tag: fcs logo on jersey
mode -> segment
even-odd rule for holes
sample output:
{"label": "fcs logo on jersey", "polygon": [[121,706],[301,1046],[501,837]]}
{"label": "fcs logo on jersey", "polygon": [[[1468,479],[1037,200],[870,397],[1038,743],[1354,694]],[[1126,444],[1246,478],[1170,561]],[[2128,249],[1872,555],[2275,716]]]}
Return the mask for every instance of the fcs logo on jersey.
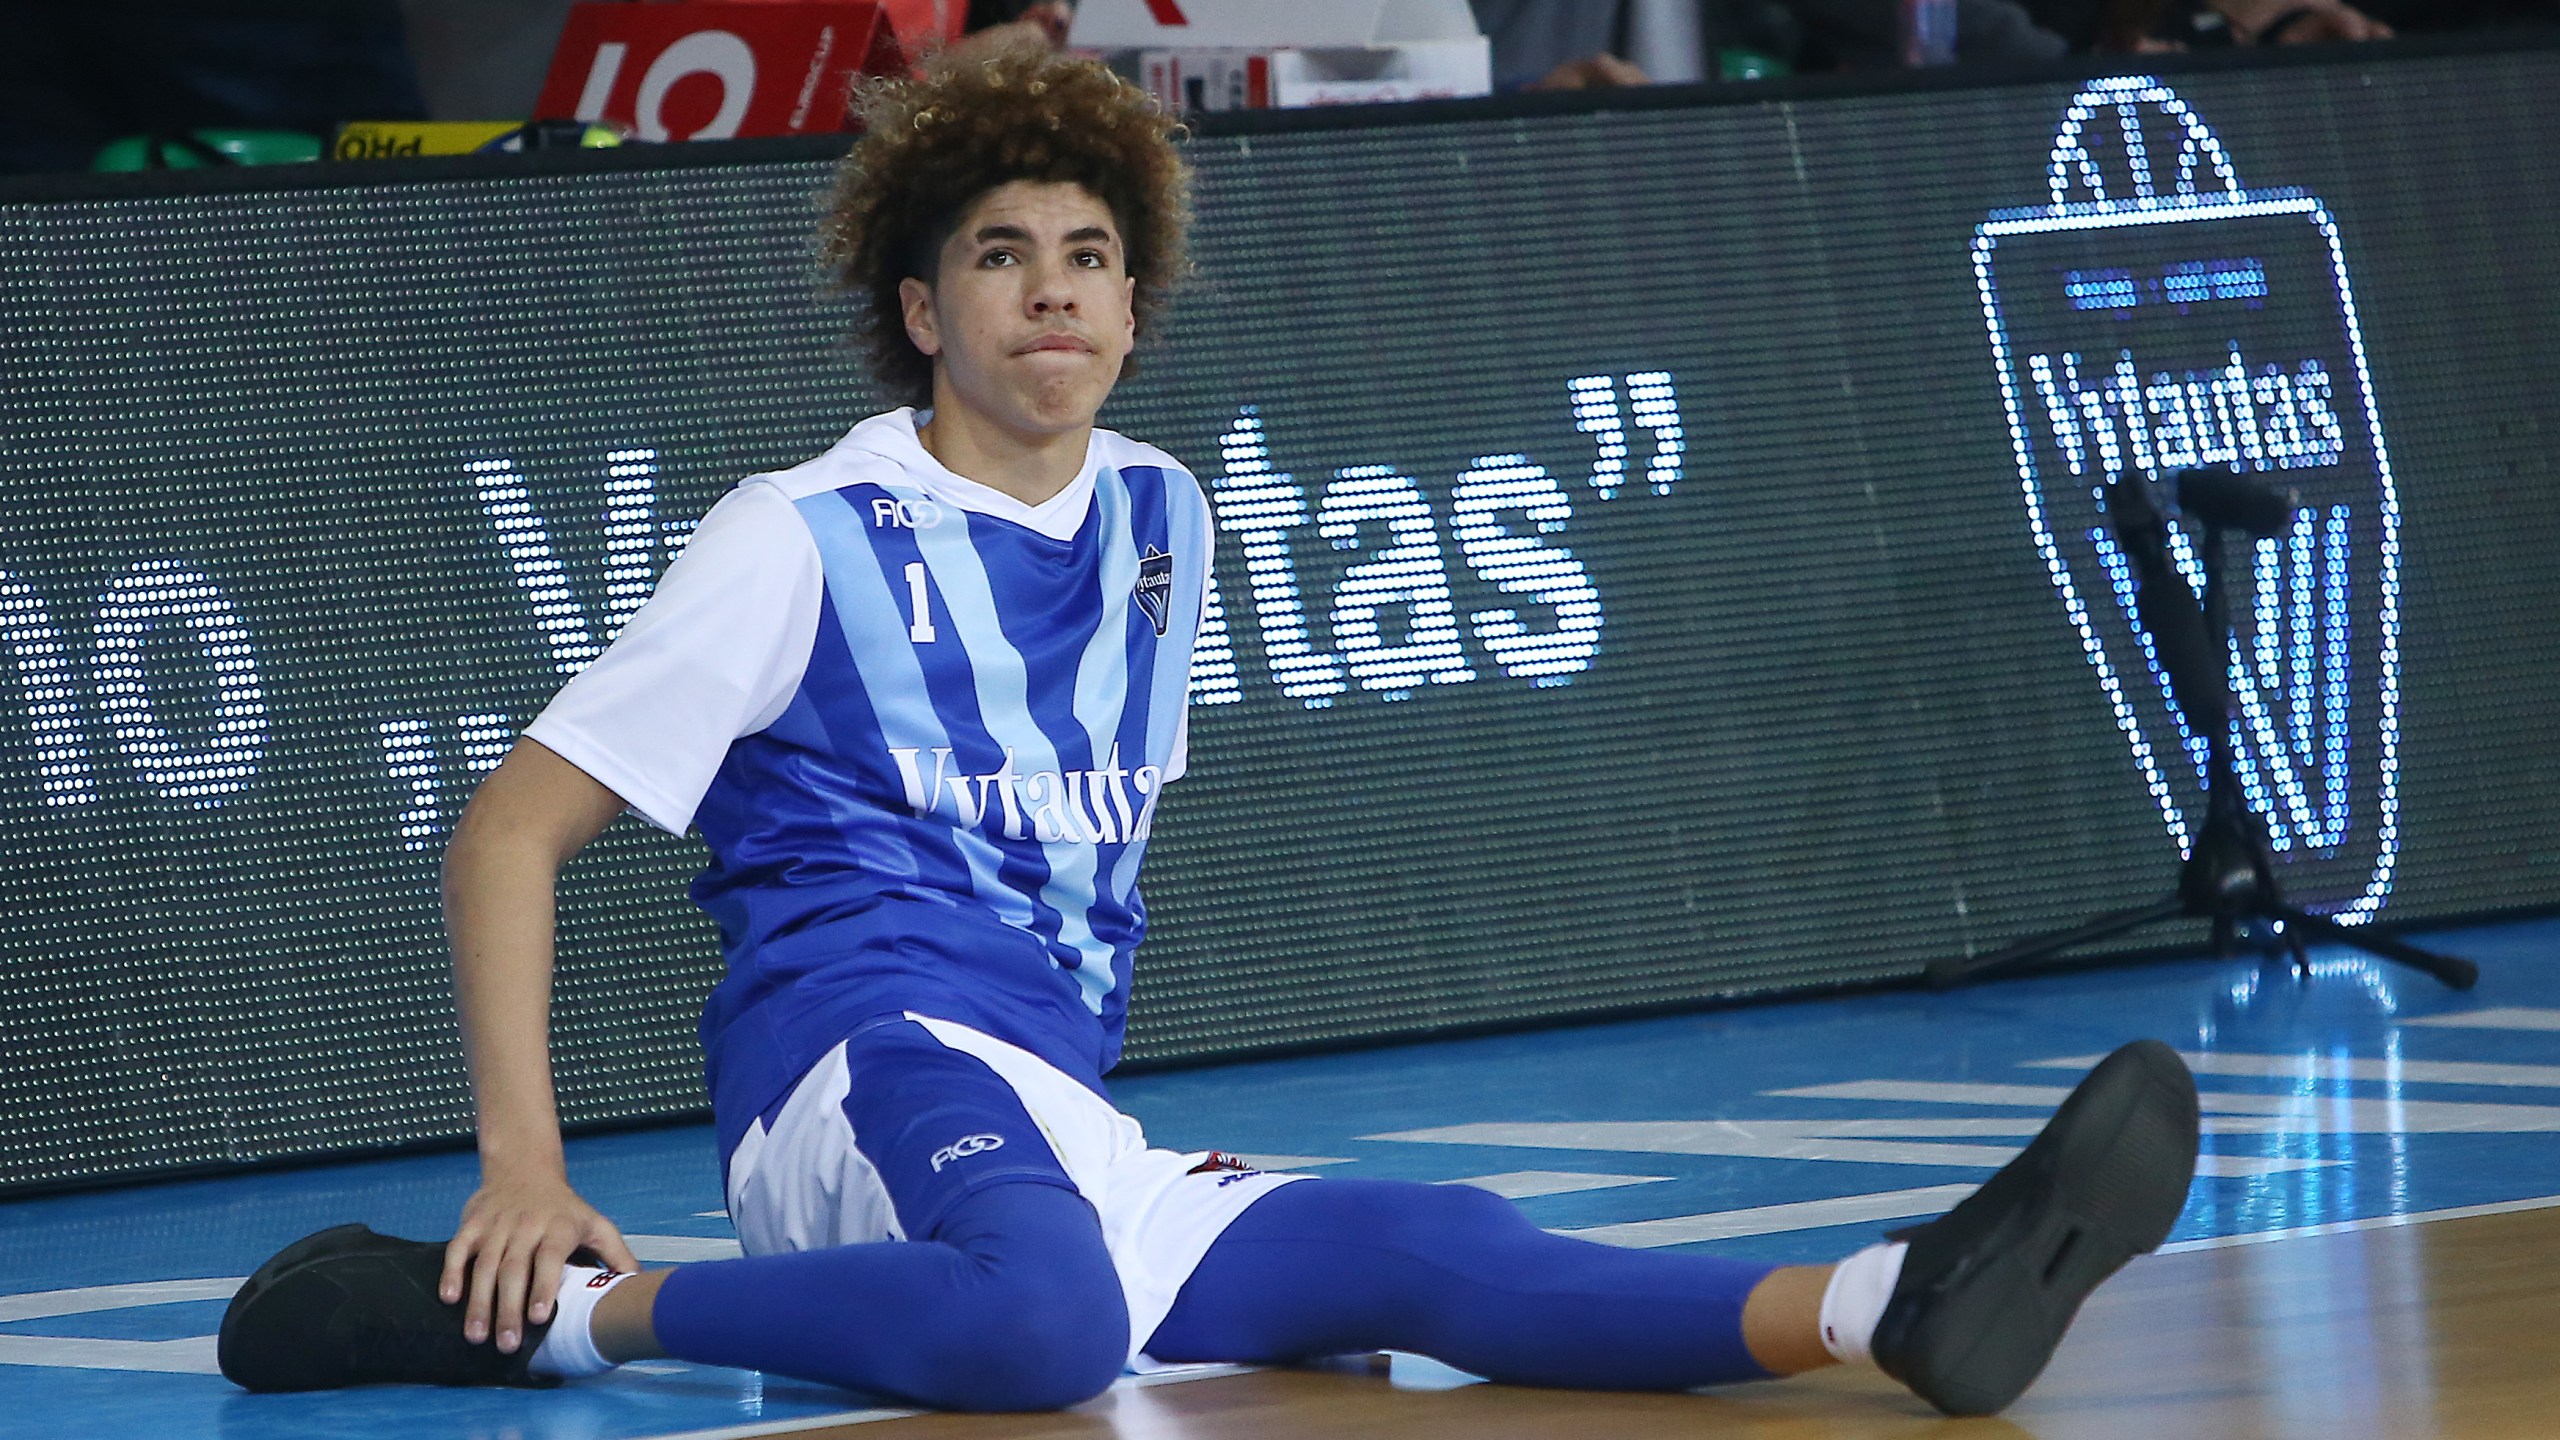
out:
{"label": "fcs logo on jersey", "polygon": [[[2185,725],[2139,620],[2130,569],[2105,515],[2106,484],[2122,474],[2164,482],[2185,467],[2224,466],[2294,488],[2303,501],[2287,534],[2230,544],[2234,764],[2297,901],[2350,922],[2371,918],[2388,896],[2398,843],[2399,635],[2398,502],[2335,221],[2317,198],[2297,189],[2243,189],[2222,144],[2180,98],[2148,76],[2097,81],[2071,102],[2048,158],[2049,205],[1996,212],[1977,229],[1971,251],[2034,540],[2148,791],[2182,853],[2202,818],[2205,738]],[[2173,536],[2177,563],[2201,587],[2200,533]]]}
{"label": "fcs logo on jersey", "polygon": [[935,1151],[930,1158],[931,1169],[938,1175],[947,1164],[962,1158],[999,1149],[1005,1143],[1001,1136],[990,1133],[980,1133],[964,1137]]}
{"label": "fcs logo on jersey", "polygon": [[938,502],[919,494],[906,496],[875,496],[869,502],[874,528],[932,529],[940,525],[944,518],[944,509]]}
{"label": "fcs logo on jersey", "polygon": [[1173,557],[1150,544],[1140,559],[1133,599],[1152,624],[1155,634],[1160,638],[1167,634],[1172,583]]}

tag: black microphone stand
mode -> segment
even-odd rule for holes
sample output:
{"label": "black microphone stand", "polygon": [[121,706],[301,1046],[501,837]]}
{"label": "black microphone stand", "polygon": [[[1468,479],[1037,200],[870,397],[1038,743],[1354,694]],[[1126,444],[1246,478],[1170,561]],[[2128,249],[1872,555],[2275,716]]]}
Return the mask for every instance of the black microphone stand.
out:
{"label": "black microphone stand", "polygon": [[[2267,510],[2268,495],[2249,496],[2227,511],[2189,502],[2204,520],[2202,642],[2194,638],[2197,599],[2167,553],[2165,525],[2140,474],[2111,481],[2109,506],[2115,530],[2142,578],[2135,604],[2169,675],[2176,704],[2207,740],[2207,811],[2171,894],[2149,904],[2098,916],[2079,926],[2039,935],[1987,954],[1933,960],[1924,972],[1932,987],[1945,988],[1995,972],[2015,972],[2067,963],[2066,951],[2181,916],[2210,920],[2215,955],[2226,958],[2234,952],[2244,922],[2251,922],[2250,942],[2267,953],[2289,953],[2299,974],[2309,976],[2308,942],[2329,941],[2421,970],[2456,991],[2473,988],[2479,973],[2475,963],[2424,949],[2371,927],[2345,925],[2287,903],[2277,880],[2266,825],[2248,806],[2231,755],[2227,669],[2231,632],[2222,577],[2222,547],[2232,510]],[[2238,477],[2188,471],[2181,479],[2181,496],[2215,493],[2197,480],[2239,487]],[[2273,507],[2290,519],[2290,503]]]}

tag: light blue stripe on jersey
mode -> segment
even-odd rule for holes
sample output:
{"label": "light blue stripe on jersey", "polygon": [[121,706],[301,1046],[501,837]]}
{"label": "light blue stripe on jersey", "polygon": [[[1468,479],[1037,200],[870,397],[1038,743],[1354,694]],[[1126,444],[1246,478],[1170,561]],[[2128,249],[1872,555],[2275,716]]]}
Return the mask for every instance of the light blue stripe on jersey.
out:
{"label": "light blue stripe on jersey", "polygon": [[[1112,750],[1129,705],[1128,597],[1134,594],[1139,563],[1129,524],[1130,502],[1126,484],[1115,470],[1105,467],[1097,475],[1093,501],[1106,543],[1099,566],[1101,618],[1079,662],[1072,706],[1090,744],[1090,768],[1099,768]],[[1104,803],[1099,795],[1092,797],[1095,811],[1102,811]],[[1123,597],[1115,610],[1114,596]],[[1135,837],[1122,835],[1123,843]]]}
{"label": "light blue stripe on jersey", "polygon": [[[962,522],[916,529],[916,542],[954,623],[975,680],[982,719],[998,748],[1014,750],[1023,769],[1049,772],[1063,788],[1066,770],[1053,739],[1030,708],[1027,668],[1019,651],[1005,637],[983,561]],[[1076,975],[1087,1006],[1098,1015],[1115,985],[1114,947],[1094,934],[1089,913],[1097,893],[1097,849],[1074,839],[1043,843],[1033,836],[1048,862],[1038,898],[1059,917],[1058,941],[1082,957]],[[1135,572],[1135,556],[1119,557],[1131,547],[1123,522],[1116,530],[1105,515],[1096,536],[1106,548],[1101,568],[1106,575]],[[1061,812],[1081,811],[1085,801],[1062,793]]]}
{"label": "light blue stripe on jersey", "polygon": [[[905,643],[866,643],[882,637],[905,637],[910,623],[888,581],[860,515],[840,491],[828,491],[797,501],[797,507],[819,542],[822,555],[842,558],[846,563],[828,568],[826,588],[855,666],[882,728],[884,747],[890,734],[929,748],[951,745],[913,648]],[[993,843],[968,828],[935,826],[936,835],[949,834],[971,876],[975,895],[1009,925],[1030,930],[1035,918],[1031,904],[998,877],[1005,857]]]}
{"label": "light blue stripe on jersey", "polygon": [[[1147,722],[1146,756],[1168,758],[1188,699],[1189,663],[1195,644],[1203,604],[1190,602],[1173,609],[1178,621],[1159,641]],[[1158,488],[1162,501],[1167,548],[1174,554],[1173,596],[1205,597],[1208,553],[1206,515],[1196,486],[1175,483],[1171,474],[1159,474]],[[1142,847],[1131,847],[1119,858],[1111,878],[1111,896],[1125,906],[1133,896]],[[1159,779],[1157,796],[1146,797],[1150,805],[1160,798],[1163,782]]]}

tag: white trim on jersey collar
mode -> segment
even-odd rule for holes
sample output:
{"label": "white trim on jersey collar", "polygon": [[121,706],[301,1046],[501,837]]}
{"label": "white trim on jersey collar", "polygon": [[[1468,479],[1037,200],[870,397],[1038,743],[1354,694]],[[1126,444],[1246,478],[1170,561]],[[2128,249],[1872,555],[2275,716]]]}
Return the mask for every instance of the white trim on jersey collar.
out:
{"label": "white trim on jersey collar", "polygon": [[1009,521],[1054,540],[1070,540],[1081,527],[1089,510],[1102,452],[1099,429],[1092,434],[1078,475],[1056,495],[1037,505],[1028,504],[1004,492],[951,471],[925,449],[916,431],[919,420],[930,424],[930,413],[905,407],[861,421],[839,443],[893,461],[929,498],[956,508]]}

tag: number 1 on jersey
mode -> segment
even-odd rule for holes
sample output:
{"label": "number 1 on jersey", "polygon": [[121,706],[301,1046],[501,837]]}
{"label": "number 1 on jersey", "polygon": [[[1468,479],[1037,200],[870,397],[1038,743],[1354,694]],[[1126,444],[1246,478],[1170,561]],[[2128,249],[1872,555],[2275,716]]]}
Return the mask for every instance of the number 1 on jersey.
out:
{"label": "number 1 on jersey", "polygon": [[911,640],[916,643],[930,643],[936,641],[936,630],[931,621],[926,579],[926,566],[922,561],[908,563],[903,569],[910,593],[912,620],[910,631]]}

